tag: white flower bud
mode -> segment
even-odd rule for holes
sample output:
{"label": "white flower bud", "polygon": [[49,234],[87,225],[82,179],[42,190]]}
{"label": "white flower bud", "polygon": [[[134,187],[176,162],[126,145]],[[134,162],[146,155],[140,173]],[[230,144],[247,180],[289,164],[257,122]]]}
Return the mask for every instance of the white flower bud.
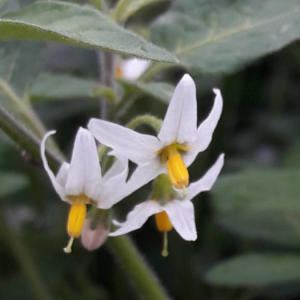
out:
{"label": "white flower bud", "polygon": [[105,242],[108,236],[109,231],[105,227],[103,223],[101,222],[98,223],[96,228],[94,230],[90,228],[91,218],[86,218],[84,224],[81,236],[81,242],[82,244],[87,250],[92,251],[102,246]]}

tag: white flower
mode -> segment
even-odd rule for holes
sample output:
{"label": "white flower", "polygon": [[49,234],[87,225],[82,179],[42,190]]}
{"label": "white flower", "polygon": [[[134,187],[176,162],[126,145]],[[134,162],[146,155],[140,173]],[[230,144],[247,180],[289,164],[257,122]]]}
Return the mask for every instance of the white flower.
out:
{"label": "white flower", "polygon": [[72,156],[71,163],[63,163],[57,175],[55,176],[48,164],[45,154],[45,144],[48,137],[54,134],[57,131],[50,131],[44,137],[41,144],[41,154],[44,167],[50,178],[54,188],[62,200],[71,204],[67,227],[68,234],[71,238],[68,247],[64,250],[70,252],[74,238],[78,238],[81,234],[82,229],[86,214],[86,204],[92,204],[102,209],[108,209],[128,195],[136,189],[140,187],[131,181],[126,183],[128,172],[128,160],[113,153],[117,157],[116,161],[106,174],[102,178],[101,171],[96,144],[93,135],[86,129],[80,128],[76,136]]}
{"label": "white flower", "polygon": [[119,62],[117,62],[116,73],[116,77],[118,78],[122,78],[133,81],[139,78],[149,66],[150,62],[145,60],[134,58],[129,58],[131,59],[122,60]]}
{"label": "white flower", "polygon": [[161,129],[157,137],[139,133],[116,124],[101,120],[93,119],[89,122],[88,127],[95,137],[102,143],[114,149],[141,167],[143,171],[144,180],[148,182],[161,173],[167,172],[172,183],[177,189],[185,189],[189,183],[189,176],[187,168],[194,160],[199,152],[204,151],[208,146],[212,138],[213,132],[221,115],[223,102],[220,90],[216,89],[213,90],[216,95],[214,105],[209,115],[203,123],[197,128],[197,110],[196,89],[195,84],[191,77],[186,73],[178,84],[170,103]]}
{"label": "white flower", "polygon": [[173,226],[182,238],[189,241],[193,241],[197,239],[197,233],[195,224],[194,207],[191,201],[196,195],[204,191],[209,191],[215,182],[224,164],[224,154],[222,154],[211,168],[206,173],[201,179],[189,185],[187,189],[188,193],[187,197],[182,199],[178,193],[176,198],[163,202],[159,201],[162,199],[151,199],[135,206],[133,210],[129,213],[125,222],[121,223],[114,221],[116,225],[121,226],[117,230],[109,234],[109,236],[118,236],[140,228],[147,220],[151,215],[156,215],[156,223],[159,230],[163,232],[170,231]]}

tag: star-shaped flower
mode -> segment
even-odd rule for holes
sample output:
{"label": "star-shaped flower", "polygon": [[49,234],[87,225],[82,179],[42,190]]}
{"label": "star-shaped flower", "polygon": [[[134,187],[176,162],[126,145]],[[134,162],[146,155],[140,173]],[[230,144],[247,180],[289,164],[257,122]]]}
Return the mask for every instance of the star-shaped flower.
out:
{"label": "star-shaped flower", "polygon": [[51,131],[46,134],[41,143],[41,154],[44,167],[49,176],[54,188],[62,200],[68,202],[71,206],[67,226],[67,231],[70,237],[69,245],[64,250],[71,253],[71,248],[74,238],[80,237],[87,211],[86,204],[92,204],[102,209],[108,209],[145,183],[141,181],[138,187],[138,182],[126,181],[128,173],[128,160],[113,153],[118,159],[103,177],[101,171],[96,144],[93,135],[86,129],[80,128],[77,133],[74,145],[71,162],[70,164],[64,162],[61,167],[57,175],[55,176],[48,164],[45,154],[45,144],[48,137],[56,133],[56,131]]}
{"label": "star-shaped flower", "polygon": [[220,90],[216,89],[213,90],[216,95],[214,105],[209,115],[203,123],[197,128],[197,110],[196,89],[194,80],[186,73],[178,84],[170,103],[161,129],[157,137],[139,133],[119,125],[102,120],[97,119],[93,119],[89,122],[88,127],[98,141],[114,149],[138,165],[143,169],[144,178],[148,182],[160,174],[166,172],[173,186],[178,189],[185,189],[189,183],[189,174],[187,168],[194,160],[199,152],[204,151],[208,146],[212,138],[213,132],[221,115],[223,102]]}
{"label": "star-shaped flower", "polygon": [[[135,206],[133,210],[128,215],[126,221],[122,223],[114,221],[116,225],[121,226],[117,230],[109,234],[111,236],[116,236],[124,234],[140,228],[147,220],[150,216],[155,215],[156,217],[156,223],[158,230],[165,233],[169,231],[174,227],[182,238],[189,241],[193,241],[197,239],[197,234],[195,222],[194,209],[193,203],[191,201],[195,196],[204,191],[209,191],[215,182],[224,164],[224,154],[221,154],[217,161],[215,163],[206,173],[201,179],[191,184],[187,188],[188,195],[184,198],[183,198],[177,193],[173,191],[173,193],[162,193],[165,194],[174,194],[166,199],[161,199],[153,198]],[[167,185],[167,183],[163,182],[164,189]]]}

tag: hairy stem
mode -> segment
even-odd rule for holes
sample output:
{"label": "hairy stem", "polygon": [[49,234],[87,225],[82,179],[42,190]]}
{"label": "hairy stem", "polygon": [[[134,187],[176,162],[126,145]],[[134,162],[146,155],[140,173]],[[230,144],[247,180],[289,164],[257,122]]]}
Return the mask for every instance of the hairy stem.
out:
{"label": "hairy stem", "polygon": [[159,119],[153,116],[149,115],[140,115],[142,116],[138,116],[130,121],[127,125],[128,128],[133,129],[134,129],[141,125],[147,125],[154,129],[157,133],[160,131],[162,125],[162,121]]}
{"label": "hairy stem", "polygon": [[[100,82],[105,86],[113,89],[114,85],[114,76],[115,70],[114,59],[114,55],[110,53],[103,52],[99,52],[99,56],[100,78]],[[107,119],[109,114],[109,101],[104,97],[101,98],[100,107],[101,107],[100,116],[103,119]]]}
{"label": "hairy stem", "polygon": [[166,293],[164,289],[159,282],[157,278],[151,270],[131,240],[128,236],[123,235],[123,236],[109,238],[107,242],[110,250],[111,250],[123,267],[125,271],[130,277],[141,297],[142,298],[148,300],[169,300],[171,299]]}

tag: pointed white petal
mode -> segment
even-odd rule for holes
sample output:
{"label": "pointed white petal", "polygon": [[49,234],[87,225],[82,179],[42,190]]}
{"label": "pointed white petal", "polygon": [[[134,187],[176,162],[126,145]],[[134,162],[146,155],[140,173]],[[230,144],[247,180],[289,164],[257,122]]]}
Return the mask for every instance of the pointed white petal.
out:
{"label": "pointed white petal", "polygon": [[65,187],[67,181],[69,170],[70,165],[68,163],[64,162],[60,168],[56,176],[56,179],[59,184],[63,187]]}
{"label": "pointed white petal", "polygon": [[108,172],[110,172],[104,179],[102,185],[100,186],[98,199],[100,200],[97,205],[100,209],[108,209],[112,207],[116,203],[123,199],[123,195],[126,187],[126,182],[128,175],[128,160],[121,156],[117,158],[117,159],[111,168]]}
{"label": "pointed white petal", "polygon": [[74,145],[70,166],[68,178],[66,184],[66,190],[69,195],[75,195],[84,194],[93,200],[97,200],[96,186],[102,182],[101,171],[96,144],[93,135],[86,129],[80,128],[77,133]]}
{"label": "pointed white petal", "polygon": [[209,145],[211,141],[213,133],[216,127],[221,115],[223,106],[223,99],[221,93],[219,89],[213,89],[214,92],[216,96],[215,98],[214,105],[208,117],[202,123],[199,127],[197,131],[197,141],[195,145],[196,150],[198,153],[204,151]]}
{"label": "pointed white petal", "polygon": [[156,137],[150,135],[142,134],[136,132],[123,126],[119,125],[109,122],[97,119],[91,119],[88,125],[89,130],[90,130],[98,141],[112,148],[124,156],[137,164],[145,164],[150,163],[157,157],[156,152],[161,149],[161,144]]}
{"label": "pointed white petal", "polygon": [[164,145],[169,145],[176,141],[180,143],[184,143],[188,141],[193,140],[195,136],[197,128],[197,110],[196,89],[195,84],[192,78],[186,73],[181,80],[177,85],[167,111],[161,130],[158,137]]}
{"label": "pointed white petal", "polygon": [[121,227],[115,231],[109,234],[109,236],[116,236],[120,235],[125,234],[134,230],[138,229],[143,226],[143,225],[147,220],[150,216],[161,211],[162,209],[158,202],[150,200],[142,203],[134,207],[134,209],[129,213],[125,222],[121,223]]}
{"label": "pointed white petal", "polygon": [[108,155],[113,156],[114,156],[117,158],[113,164],[108,171],[104,174],[103,179],[103,183],[113,177],[119,175],[119,174],[124,172],[124,170],[128,170],[128,159],[114,151],[112,151],[108,153]]}
{"label": "pointed white petal", "polygon": [[133,80],[135,80],[139,78],[144,72],[148,67],[151,64],[148,61],[134,58],[130,58],[132,59],[128,59],[122,62],[121,66],[122,74],[124,79]]}
{"label": "pointed white petal", "polygon": [[158,159],[151,164],[152,165],[138,166],[126,184],[126,186],[123,192],[123,198],[129,195],[135,191],[136,190],[145,185],[155,178],[165,170],[165,167],[161,165]]}
{"label": "pointed white petal", "polygon": [[190,200],[200,193],[204,191],[209,191],[212,187],[219,175],[224,163],[224,154],[221,154],[217,160],[214,164],[206,173],[202,178],[195,182],[189,185],[187,189],[188,194],[185,200]]}
{"label": "pointed white petal", "polygon": [[[157,162],[150,165],[138,166],[131,176],[130,179],[126,182],[128,172],[128,168],[126,171],[126,176],[121,175],[117,178],[106,181],[102,189],[100,199],[104,199],[96,205],[100,208],[104,209],[108,209],[117,203],[152,180],[164,171],[164,169],[157,159]],[[117,179],[119,181],[116,183]]]}
{"label": "pointed white petal", "polygon": [[54,174],[50,168],[45,154],[45,146],[47,138],[52,135],[56,133],[56,131],[50,131],[44,136],[42,141],[41,144],[41,148],[40,150],[43,163],[43,165],[50,179],[55,190],[58,194],[62,200],[66,201],[66,194],[64,189],[58,182]]}
{"label": "pointed white petal", "polygon": [[192,202],[188,201],[181,201],[173,200],[166,204],[163,208],[168,215],[172,224],[175,229],[183,239],[190,241],[195,241],[197,238],[197,233],[195,224],[194,209]]}

